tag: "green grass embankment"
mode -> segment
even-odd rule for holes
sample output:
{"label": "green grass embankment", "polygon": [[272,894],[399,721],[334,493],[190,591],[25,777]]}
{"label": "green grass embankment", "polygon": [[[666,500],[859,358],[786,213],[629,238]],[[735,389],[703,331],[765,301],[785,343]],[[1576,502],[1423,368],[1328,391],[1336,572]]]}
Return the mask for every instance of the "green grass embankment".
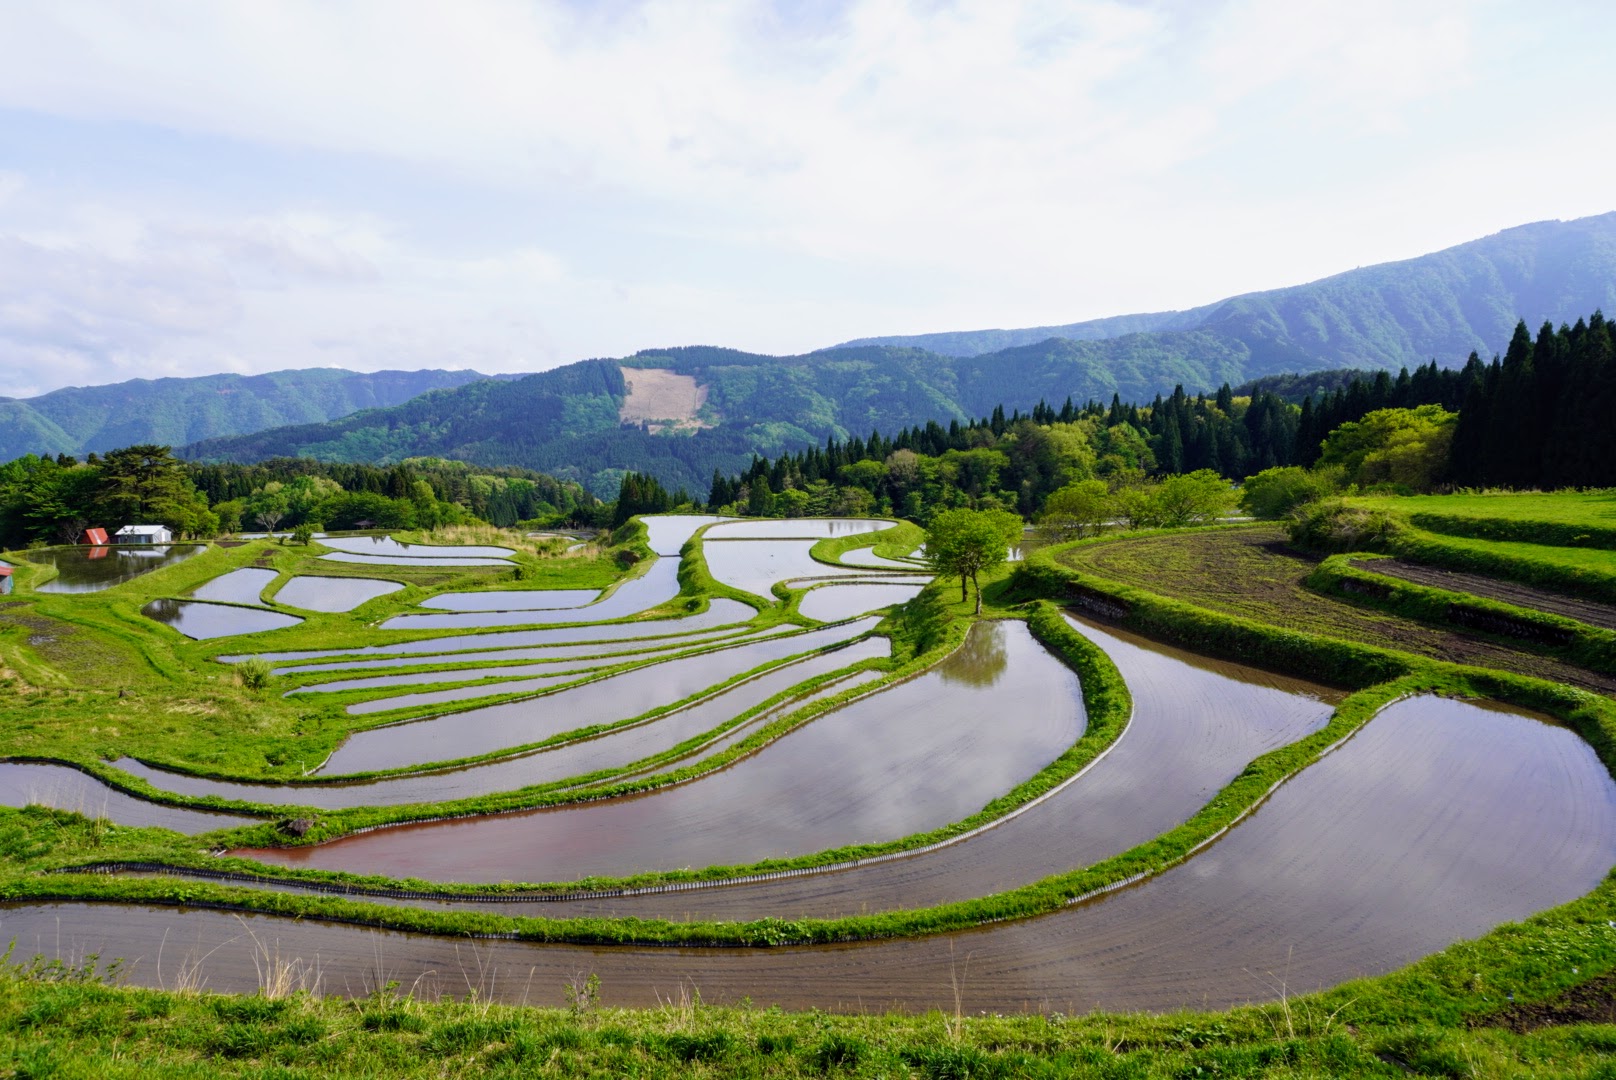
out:
{"label": "green grass embankment", "polygon": [[534,986],[535,1007],[497,1005],[474,997],[426,1002],[385,988],[351,1001],[289,992],[266,969],[265,992],[253,997],[103,986],[86,965],[42,963],[0,973],[0,1062],[18,1077],[177,1078],[366,1076],[386,1080],[528,1076],[757,1077],[917,1077],[923,1080],[1099,1078],[1103,1080],[1181,1080],[1186,1077],[1604,1077],[1615,1042],[1608,1025],[1588,1023],[1513,1031],[1520,1008],[1502,1001],[1511,991],[1518,1003],[1546,999],[1556,985],[1545,968],[1610,966],[1609,947],[1589,925],[1534,920],[1512,936],[1503,930],[1459,945],[1393,975],[1351,983],[1334,991],[1216,1013],[983,1015],[972,1009],[969,968],[962,981],[960,1007],[950,1013],[790,1013],[743,1004],[714,1006],[688,995],[656,1009],[614,1009],[612,985]]}
{"label": "green grass embankment", "polygon": [[1487,635],[1516,647],[1532,649],[1594,671],[1616,672],[1616,632],[1591,626],[1578,620],[1457,591],[1418,584],[1353,565],[1353,560],[1375,558],[1369,555],[1339,555],[1327,557],[1307,578],[1308,586],[1324,594],[1419,621]]}
{"label": "green grass embankment", "polygon": [[[925,530],[911,522],[901,521],[888,529],[821,539],[810,550],[811,559],[831,565],[905,572],[903,567],[885,567],[872,563],[868,564],[848,563],[842,557],[851,551],[871,548],[876,556],[892,559],[900,559],[910,555],[925,541]],[[916,566],[912,570],[919,571],[924,567]]]}

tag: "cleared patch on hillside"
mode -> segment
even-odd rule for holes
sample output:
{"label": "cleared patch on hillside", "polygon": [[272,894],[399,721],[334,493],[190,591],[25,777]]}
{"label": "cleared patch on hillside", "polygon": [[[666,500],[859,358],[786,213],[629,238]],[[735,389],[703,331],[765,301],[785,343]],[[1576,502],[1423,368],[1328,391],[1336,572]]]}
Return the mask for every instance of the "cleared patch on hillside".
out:
{"label": "cleared patch on hillside", "polygon": [[683,432],[713,426],[698,415],[708,398],[708,388],[699,385],[693,376],[679,374],[670,370],[622,367],[627,393],[619,414],[622,423],[645,423],[651,433]]}

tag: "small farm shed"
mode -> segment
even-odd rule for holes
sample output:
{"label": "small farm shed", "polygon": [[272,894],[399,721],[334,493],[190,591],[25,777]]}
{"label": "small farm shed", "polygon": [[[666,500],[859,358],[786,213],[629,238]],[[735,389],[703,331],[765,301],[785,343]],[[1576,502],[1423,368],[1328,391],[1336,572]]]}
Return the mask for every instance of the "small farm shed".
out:
{"label": "small farm shed", "polygon": [[86,529],[84,533],[83,543],[94,546],[103,546],[108,544],[109,540],[106,532],[104,528],[96,527]]}
{"label": "small farm shed", "polygon": [[0,595],[7,595],[11,593],[13,588],[13,569],[9,566],[0,563]]}
{"label": "small farm shed", "polygon": [[160,525],[126,525],[118,530],[115,536],[116,542],[122,544],[166,544],[172,542],[172,533],[167,527]]}

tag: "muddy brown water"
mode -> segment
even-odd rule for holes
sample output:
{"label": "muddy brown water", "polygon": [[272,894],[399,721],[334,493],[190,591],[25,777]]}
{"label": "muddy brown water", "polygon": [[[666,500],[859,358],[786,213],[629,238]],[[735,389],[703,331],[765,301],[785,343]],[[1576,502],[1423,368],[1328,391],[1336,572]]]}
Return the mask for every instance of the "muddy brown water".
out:
{"label": "muddy brown water", "polygon": [[1213,661],[1118,630],[1073,620],[1074,627],[1101,647],[1116,664],[1134,697],[1134,715],[1125,733],[1101,760],[1053,795],[992,828],[948,847],[903,859],[784,880],[709,888],[690,892],[522,905],[524,913],[731,919],[848,915],[963,900],[1028,884],[1050,875],[1091,864],[1147,841],[1189,818],[1254,758],[1324,726],[1341,694],[1336,690],[1240,665]]}
{"label": "muddy brown water", "polygon": [[285,920],[116,905],[46,904],[0,908],[0,936],[17,939],[17,953],[130,958],[132,980],[160,986],[185,956],[199,957],[210,990],[256,989],[255,946],[306,959],[328,993],[362,994],[391,979],[424,994],[455,993],[559,1005],[567,981],[586,973],[599,974],[605,1004],[648,1006],[699,991],[704,1001],[861,1011],[940,1008],[972,1011],[1214,1008],[1280,998],[1393,969],[1454,942],[1580,896],[1598,884],[1616,859],[1616,786],[1587,745],[1566,730],[1519,713],[1421,697],[1394,705],[1335,752],[1282,786],[1259,810],[1189,862],[1147,882],[1052,915],[937,937],[856,945],[769,949],[611,948],[458,941]]}
{"label": "muddy brown water", "polygon": [[228,572],[210,580],[192,590],[190,597],[195,600],[254,605],[261,604],[260,596],[263,590],[279,576],[279,572],[273,569],[243,568]]}
{"label": "muddy brown water", "polygon": [[291,578],[273,597],[275,603],[302,609],[330,613],[348,612],[373,599],[398,591],[404,587],[401,583],[379,579],[329,577],[302,575]]}
{"label": "muddy brown water", "polygon": [[333,775],[417,766],[469,757],[533,743],[568,731],[624,720],[688,697],[764,663],[846,641],[872,629],[879,619],[868,619],[784,637],[763,639],[663,662],[540,697],[477,708],[429,719],[391,725],[354,733],[332,756],[323,771]]}
{"label": "muddy brown water", "polygon": [[[710,601],[707,611],[679,618],[657,619],[640,622],[437,636],[387,645],[355,646],[347,648],[254,653],[267,661],[300,661],[342,657],[393,656],[416,656],[428,654],[451,654],[461,651],[569,645],[594,642],[633,641],[675,636],[748,622],[757,615],[756,608],[732,600],[719,599]],[[220,662],[237,662],[246,659],[246,655],[218,656]]]}
{"label": "muddy brown water", "polygon": [[799,612],[806,617],[822,621],[836,621],[881,608],[904,603],[913,598],[924,586],[923,581],[912,585],[880,583],[819,586],[809,591],[799,605]]}
{"label": "muddy brown water", "polygon": [[96,778],[70,767],[46,763],[22,762],[0,762],[0,805],[18,807],[34,804],[67,810],[129,826],[155,826],[189,834],[202,833],[257,822],[254,818],[167,806],[140,799],[108,786]]}
{"label": "muddy brown water", "polygon": [[367,781],[297,786],[224,782],[163,771],[130,759],[119,759],[115,767],[146,780],[161,790],[195,796],[214,795],[272,805],[305,805],[329,809],[359,806],[440,802],[555,782],[609,768],[618,769],[671,749],[722,724],[805,681],[868,659],[888,656],[890,644],[886,638],[873,637],[847,647],[788,664],[676,712],[605,735],[464,768]]}
{"label": "muddy brown water", "polygon": [[559,809],[381,830],[315,847],[261,853],[276,863],[443,881],[559,881],[793,856],[842,845],[895,839],[966,817],[1041,769],[1081,735],[1084,718],[1076,677],[1017,623],[978,623],[961,649],[924,675],[821,716],[743,760],[687,784],[639,796]]}
{"label": "muddy brown water", "polygon": [[814,561],[809,553],[816,540],[728,540],[704,539],[703,552],[713,577],[722,583],[770,600],[774,583],[802,578],[846,578],[869,575],[872,571],[830,565]]}
{"label": "muddy brown water", "polygon": [[187,637],[202,640],[282,629],[298,625],[305,620],[298,617],[262,608],[257,609],[197,601],[164,599],[152,600],[140,610],[145,617],[169,626]]}
{"label": "muddy brown water", "polygon": [[458,612],[520,610],[543,610],[580,607],[588,604],[601,594],[599,589],[581,589],[577,590],[494,590],[479,592],[444,593],[421,602],[419,606]]}
{"label": "muddy brown water", "polygon": [[25,553],[28,562],[57,567],[58,577],[35,587],[35,591],[47,593],[86,593],[104,590],[151,572],[189,559],[205,550],[205,545],[146,546],[142,545],[109,545],[48,548]]}

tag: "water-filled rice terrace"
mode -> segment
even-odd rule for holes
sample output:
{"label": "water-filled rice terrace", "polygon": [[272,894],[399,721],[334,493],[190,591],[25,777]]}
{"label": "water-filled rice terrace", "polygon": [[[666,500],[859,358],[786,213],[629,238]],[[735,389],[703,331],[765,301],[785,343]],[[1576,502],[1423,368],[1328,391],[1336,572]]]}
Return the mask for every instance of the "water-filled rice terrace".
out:
{"label": "water-filled rice terrace", "polygon": [[[261,700],[300,718],[319,753],[245,769],[227,747],[147,756],[110,736],[99,759],[0,761],[0,804],[47,804],[108,822],[97,849],[36,858],[0,909],[0,930],[19,950],[124,956],[132,981],[161,984],[160,954],[183,952],[218,990],[257,988],[266,941],[283,955],[320,957],[321,990],[360,994],[378,968],[422,992],[451,992],[473,934],[480,994],[519,1001],[593,971],[614,1004],[656,1004],[690,983],[709,1001],[750,999],[792,1008],[958,1008],[960,958],[968,956],[972,1009],[1051,1011],[1214,1008],[1292,995],[1386,972],[1591,892],[1616,863],[1616,783],[1594,747],[1609,676],[1490,636],[1474,637],[1308,591],[1308,562],[1263,527],[1104,541],[1048,551],[991,587],[990,618],[969,622],[952,579],[930,587],[915,528],[877,520],[743,521],[670,514],[645,519],[639,558],[603,587],[533,587],[516,549],[333,537],[296,562],[272,544],[170,594],[155,586],[116,609],[135,633],[184,635],[178,652],[214,680],[265,668]],[[1254,632],[1230,647],[1218,618],[1382,652],[1301,664]]]}

